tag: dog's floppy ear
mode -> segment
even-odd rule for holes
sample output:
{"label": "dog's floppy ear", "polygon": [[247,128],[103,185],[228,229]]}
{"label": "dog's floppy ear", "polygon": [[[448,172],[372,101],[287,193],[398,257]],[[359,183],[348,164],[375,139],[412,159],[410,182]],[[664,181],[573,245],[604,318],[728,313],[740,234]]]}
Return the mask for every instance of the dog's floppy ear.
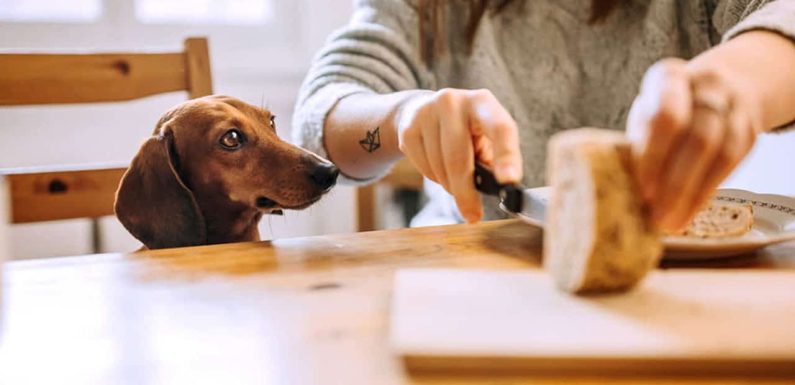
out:
{"label": "dog's floppy ear", "polygon": [[183,182],[176,168],[177,159],[173,143],[173,132],[166,127],[161,133],[150,138],[143,144],[129,168],[123,176],[116,194],[115,212],[119,220],[132,235],[150,249],[198,245],[206,243],[206,230],[203,217],[191,191]]}

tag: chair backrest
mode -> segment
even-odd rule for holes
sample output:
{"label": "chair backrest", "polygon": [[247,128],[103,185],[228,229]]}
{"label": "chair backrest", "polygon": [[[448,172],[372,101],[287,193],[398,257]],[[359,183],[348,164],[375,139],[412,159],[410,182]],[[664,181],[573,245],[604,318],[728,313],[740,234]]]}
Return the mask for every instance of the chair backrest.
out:
{"label": "chair backrest", "polygon": [[184,43],[184,51],[173,53],[84,53],[54,54],[36,53],[26,54],[8,53],[0,54],[0,105],[25,105],[102,102],[131,100],[147,96],[174,91],[188,91],[190,99],[211,94],[212,90],[208,47],[206,38],[189,38]]}
{"label": "chair backrest", "polygon": [[[7,53],[0,54],[0,106],[87,103],[131,100],[157,94],[178,91],[187,91],[190,99],[212,94],[212,86],[207,38],[188,38],[184,43],[184,51],[172,53],[81,53],[55,54],[33,53],[29,54]],[[12,224],[76,218],[96,218],[113,214],[114,194],[127,165],[104,164],[72,167],[46,167],[7,169],[0,170],[10,203],[10,214],[8,219]]]}

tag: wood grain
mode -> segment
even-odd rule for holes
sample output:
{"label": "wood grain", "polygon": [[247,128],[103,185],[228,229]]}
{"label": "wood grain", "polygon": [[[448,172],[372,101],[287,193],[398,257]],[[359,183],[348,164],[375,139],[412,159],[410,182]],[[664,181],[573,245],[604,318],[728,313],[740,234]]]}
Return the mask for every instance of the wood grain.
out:
{"label": "wood grain", "polygon": [[376,184],[363,186],[357,188],[355,192],[357,223],[357,231],[362,232],[375,230],[378,217],[378,212],[376,204]]}
{"label": "wood grain", "polygon": [[187,80],[187,90],[191,99],[213,94],[211,70],[208,43],[206,38],[187,38],[184,43],[185,53],[185,61]]}
{"label": "wood grain", "polygon": [[4,170],[10,188],[11,210],[11,223],[25,223],[78,218],[96,218],[114,214],[113,207],[116,189],[127,167],[108,168],[43,171],[28,173],[17,172],[18,170]]}
{"label": "wood grain", "polygon": [[[96,255],[7,263],[5,269],[4,345],[0,353],[0,383],[218,383],[241,384],[426,384],[785,384],[792,380],[753,377],[657,376],[613,377],[609,376],[559,375],[408,374],[387,343],[392,278],[397,269],[424,267],[467,268],[506,270],[539,268],[541,231],[515,221],[496,221],[487,223],[286,239],[269,242],[233,244],[121,254]],[[795,243],[786,243],[734,264],[747,269],[795,269]],[[723,269],[714,262],[708,269]]]}
{"label": "wood grain", "polygon": [[80,103],[130,100],[156,94],[187,89],[185,59],[184,55],[180,53],[146,54],[127,53],[129,54],[0,54],[0,105],[25,105],[63,103]]}
{"label": "wood grain", "polygon": [[187,38],[184,43],[185,52],[159,53],[0,53],[0,105],[26,105],[123,101],[174,91],[188,91],[189,97],[194,98],[213,94],[207,38]]}
{"label": "wood grain", "polygon": [[391,313],[391,342],[411,369],[427,371],[469,371],[543,373],[660,374],[697,373],[795,376],[795,275],[795,271],[736,270],[708,271],[693,269],[655,271],[638,287],[627,293],[610,295],[576,296],[556,289],[552,277],[544,271],[494,271],[438,269],[406,269],[396,274]]}

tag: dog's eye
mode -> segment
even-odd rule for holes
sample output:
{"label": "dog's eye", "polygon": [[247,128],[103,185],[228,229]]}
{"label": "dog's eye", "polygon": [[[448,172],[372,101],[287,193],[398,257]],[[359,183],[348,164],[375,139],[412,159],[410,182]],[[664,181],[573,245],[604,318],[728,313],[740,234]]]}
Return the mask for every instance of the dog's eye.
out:
{"label": "dog's eye", "polygon": [[221,146],[228,150],[233,150],[237,149],[241,147],[245,140],[244,136],[241,132],[236,129],[231,129],[224,134],[220,139],[219,142]]}
{"label": "dog's eye", "polygon": [[270,118],[270,127],[275,130],[276,128],[275,121],[276,117],[275,115],[271,115]]}

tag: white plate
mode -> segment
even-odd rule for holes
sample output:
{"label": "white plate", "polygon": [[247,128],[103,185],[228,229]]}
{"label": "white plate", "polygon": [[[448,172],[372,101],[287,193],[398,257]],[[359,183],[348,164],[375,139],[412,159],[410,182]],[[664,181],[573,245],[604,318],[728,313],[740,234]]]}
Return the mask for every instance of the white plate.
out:
{"label": "white plate", "polygon": [[[769,194],[760,194],[738,189],[719,189],[714,200],[722,201],[753,204],[754,222],[751,230],[742,236],[720,239],[705,239],[677,236],[669,236],[662,238],[666,251],[665,259],[678,260],[705,259],[734,256],[751,252],[773,244],[795,239],[795,198],[785,196]],[[529,190],[544,203],[551,193],[551,187],[542,187]],[[537,218],[525,213],[515,215],[524,221],[537,226],[543,226],[543,218]]]}

